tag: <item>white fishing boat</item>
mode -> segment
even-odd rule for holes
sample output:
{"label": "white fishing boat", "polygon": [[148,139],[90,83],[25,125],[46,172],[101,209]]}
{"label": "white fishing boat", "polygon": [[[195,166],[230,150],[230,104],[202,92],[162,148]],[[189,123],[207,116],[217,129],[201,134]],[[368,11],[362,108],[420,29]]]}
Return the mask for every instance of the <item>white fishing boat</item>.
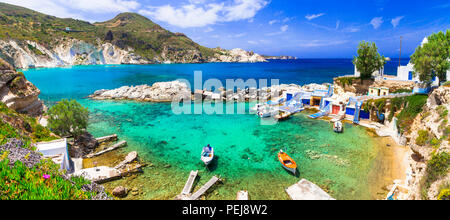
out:
{"label": "white fishing boat", "polygon": [[259,117],[264,118],[272,117],[279,114],[279,110],[278,108],[274,108],[268,107],[266,105],[266,107],[259,110],[257,114]]}
{"label": "white fishing boat", "polygon": [[214,159],[214,148],[213,148],[209,145],[205,147],[204,146],[202,153],[201,159],[206,166],[208,166]]}
{"label": "white fishing boat", "polygon": [[333,128],[334,132],[338,133],[342,133],[343,131],[343,123],[340,121],[336,121],[333,126]]}
{"label": "white fishing boat", "polygon": [[254,114],[255,113],[259,112],[264,106],[263,104],[256,104],[254,107],[250,108],[250,113]]}

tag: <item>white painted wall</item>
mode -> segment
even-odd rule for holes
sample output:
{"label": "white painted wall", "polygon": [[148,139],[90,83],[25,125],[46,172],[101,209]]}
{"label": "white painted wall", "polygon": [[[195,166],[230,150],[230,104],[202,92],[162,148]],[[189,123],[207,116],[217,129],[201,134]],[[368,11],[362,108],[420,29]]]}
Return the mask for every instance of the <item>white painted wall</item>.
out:
{"label": "white painted wall", "polygon": [[[384,67],[379,70],[376,71],[371,75],[375,77],[381,76],[380,77],[384,75]],[[356,77],[360,77],[361,74],[360,73],[355,65],[354,66],[354,76]]]}

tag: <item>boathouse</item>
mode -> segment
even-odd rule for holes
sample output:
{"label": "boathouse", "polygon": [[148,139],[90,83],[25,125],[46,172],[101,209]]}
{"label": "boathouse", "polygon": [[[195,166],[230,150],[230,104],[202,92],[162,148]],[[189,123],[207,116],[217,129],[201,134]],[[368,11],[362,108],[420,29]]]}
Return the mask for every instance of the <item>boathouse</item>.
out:
{"label": "boathouse", "polygon": [[362,119],[370,119],[370,112],[367,112],[362,109],[363,103],[363,101],[359,101],[357,97],[355,98],[353,98],[351,97],[346,107],[345,113],[347,117],[349,117],[353,119],[353,122],[359,124],[359,121]]}
{"label": "boathouse", "polygon": [[61,140],[57,140],[49,142],[45,142],[37,143],[36,145],[37,151],[43,154],[44,158],[46,158],[51,159],[55,164],[60,165],[60,169],[63,170],[71,171],[74,169],[73,168],[70,157],[68,153],[67,146],[67,139],[59,139]]}
{"label": "boathouse", "polygon": [[313,106],[320,107],[323,99],[327,97],[328,97],[329,91],[325,90],[316,90],[311,94],[310,105]]}
{"label": "boathouse", "polygon": [[325,98],[325,105],[331,105],[330,112],[331,115],[338,115],[345,110],[345,104],[336,100],[335,100],[331,98]]}

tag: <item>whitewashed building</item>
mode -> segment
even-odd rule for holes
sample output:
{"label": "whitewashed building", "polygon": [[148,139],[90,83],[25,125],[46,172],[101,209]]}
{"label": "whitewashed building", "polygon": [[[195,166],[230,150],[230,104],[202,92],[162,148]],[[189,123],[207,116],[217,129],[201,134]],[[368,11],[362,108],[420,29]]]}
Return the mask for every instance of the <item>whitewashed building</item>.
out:
{"label": "whitewashed building", "polygon": [[[415,76],[414,75],[414,63],[413,65],[411,62],[406,65],[407,66],[400,66],[398,67],[397,76],[396,80],[407,81],[412,81],[420,83],[419,77],[418,74]],[[440,80],[438,77],[434,77],[432,80],[432,84],[435,85],[439,85]],[[421,44],[421,46],[429,42],[427,38],[424,38]],[[447,74],[447,80],[449,80],[450,78],[450,70],[448,70],[446,76]]]}
{"label": "whitewashed building", "polygon": [[72,169],[72,165],[70,161],[70,157],[68,153],[67,144],[67,139],[59,139],[61,140],[57,140],[49,142],[45,142],[37,143],[36,145],[37,151],[43,154],[44,158],[48,158],[52,160],[56,164],[60,165],[60,169],[63,170],[71,171]]}
{"label": "whitewashed building", "polygon": [[[376,78],[379,77],[383,77],[384,75],[384,67],[381,68],[373,73],[372,72],[372,76]],[[361,74],[357,68],[355,64],[354,66],[354,76],[356,77],[360,77],[361,75]]]}

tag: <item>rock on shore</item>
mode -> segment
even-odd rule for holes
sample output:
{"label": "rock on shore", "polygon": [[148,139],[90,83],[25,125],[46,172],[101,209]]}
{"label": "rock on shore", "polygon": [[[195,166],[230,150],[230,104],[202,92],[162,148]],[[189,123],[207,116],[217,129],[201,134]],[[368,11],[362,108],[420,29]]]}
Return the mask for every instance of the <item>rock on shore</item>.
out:
{"label": "rock on shore", "polygon": [[156,83],[151,86],[146,85],[134,86],[125,86],[117,89],[109,90],[101,90],[94,92],[94,94],[88,97],[93,99],[100,100],[110,99],[123,100],[133,100],[151,102],[170,102],[175,99],[181,97],[191,98],[191,92],[187,84],[179,81],[174,81],[170,82],[162,82]]}
{"label": "rock on shore", "polygon": [[227,90],[224,88],[219,88],[217,93],[205,90],[196,90],[192,93],[189,87],[186,83],[178,81],[173,81],[171,82],[160,82],[153,84],[153,86],[144,85],[134,86],[124,86],[120,88],[111,90],[98,90],[88,97],[95,100],[132,100],[148,102],[166,102],[186,100],[202,101],[203,100],[230,101],[235,101],[242,102],[252,100],[268,100],[280,97],[285,92],[295,93],[305,91],[324,90],[328,89],[329,84],[310,84],[302,86],[294,84],[286,84],[276,85],[259,89],[255,88],[240,89],[238,88],[236,92],[232,90]]}
{"label": "rock on shore", "polygon": [[4,60],[0,59],[0,101],[6,104],[10,108],[20,113],[25,113],[33,116],[37,116],[44,112],[45,108],[44,104],[38,97],[40,93],[40,90],[27,80],[23,74],[15,71],[13,67]]}

